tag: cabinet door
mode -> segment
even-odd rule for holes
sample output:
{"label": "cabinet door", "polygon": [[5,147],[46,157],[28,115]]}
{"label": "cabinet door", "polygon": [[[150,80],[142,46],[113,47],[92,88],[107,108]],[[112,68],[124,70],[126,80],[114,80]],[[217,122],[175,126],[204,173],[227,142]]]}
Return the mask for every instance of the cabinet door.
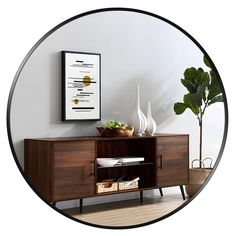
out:
{"label": "cabinet door", "polygon": [[59,201],[80,198],[88,196],[91,196],[95,194],[95,178],[94,174],[95,154],[95,141],[74,141],[72,142],[59,142],[54,144],[54,195],[54,201]]}
{"label": "cabinet door", "polygon": [[189,139],[188,135],[182,135],[180,136],[169,136],[157,137],[156,160],[156,167],[157,179],[156,177],[157,186],[162,187],[174,186],[186,184],[188,183],[189,156]]}

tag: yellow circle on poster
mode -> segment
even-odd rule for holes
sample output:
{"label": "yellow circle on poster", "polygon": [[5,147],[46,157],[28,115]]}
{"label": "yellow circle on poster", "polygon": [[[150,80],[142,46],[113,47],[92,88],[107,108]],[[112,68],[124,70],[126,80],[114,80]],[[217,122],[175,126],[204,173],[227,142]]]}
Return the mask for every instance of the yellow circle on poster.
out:
{"label": "yellow circle on poster", "polygon": [[86,76],[83,77],[83,83],[85,86],[89,86],[91,83],[91,78],[90,77],[86,75]]}
{"label": "yellow circle on poster", "polygon": [[74,99],[74,104],[78,104],[79,103],[79,99]]}

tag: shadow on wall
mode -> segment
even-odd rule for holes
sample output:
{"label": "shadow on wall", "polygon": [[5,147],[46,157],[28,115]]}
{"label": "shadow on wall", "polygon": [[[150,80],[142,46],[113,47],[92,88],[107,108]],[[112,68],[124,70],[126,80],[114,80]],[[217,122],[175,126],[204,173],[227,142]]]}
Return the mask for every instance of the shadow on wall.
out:
{"label": "shadow on wall", "polygon": [[76,123],[78,124],[73,124],[72,128],[63,133],[63,136],[78,136],[83,134],[85,136],[94,136],[99,135],[98,130],[97,132],[96,126],[100,126],[99,125],[100,122],[92,121],[80,121]]}
{"label": "shadow on wall", "polygon": [[[168,84],[165,82],[166,78],[166,74],[165,77],[159,77],[158,79],[154,80],[147,76],[147,74],[145,75],[146,79],[140,79],[145,77],[140,77],[139,83],[141,88],[141,97],[143,97],[142,101],[141,102],[142,107],[145,114],[146,116],[147,108],[147,104],[150,100],[152,108],[152,114],[153,118],[156,122],[158,127],[162,125],[163,125],[163,123],[171,122],[175,117],[175,115],[173,111],[173,103],[174,105],[173,98],[177,96],[177,91],[173,82],[172,86],[169,82]],[[144,95],[148,93],[150,95]]]}
{"label": "shadow on wall", "polygon": [[106,117],[106,120],[111,119],[116,119],[124,122],[128,122],[131,118],[133,110],[135,109],[136,101],[136,86],[139,85],[140,87],[140,104],[141,108],[146,116],[147,110],[147,103],[150,101],[152,105],[152,115],[154,119],[157,123],[157,125],[161,125],[163,123],[174,119],[175,115],[173,111],[173,105],[174,103],[173,98],[177,93],[175,88],[169,86],[171,85],[166,86],[164,82],[163,83],[164,78],[153,79],[151,75],[145,74],[132,79],[127,80],[127,82],[119,90],[123,92],[121,97],[121,92],[115,93],[111,97],[109,104],[102,106],[102,117]]}
{"label": "shadow on wall", "polygon": [[51,96],[50,105],[50,124],[60,124],[64,123],[61,120],[61,53],[59,52],[55,52],[57,53],[52,53],[50,56],[50,82],[49,81],[50,87]]}
{"label": "shadow on wall", "polygon": [[19,162],[19,163],[24,171],[24,140],[19,140],[21,141],[14,142],[14,147],[18,154],[17,153],[17,158]]}

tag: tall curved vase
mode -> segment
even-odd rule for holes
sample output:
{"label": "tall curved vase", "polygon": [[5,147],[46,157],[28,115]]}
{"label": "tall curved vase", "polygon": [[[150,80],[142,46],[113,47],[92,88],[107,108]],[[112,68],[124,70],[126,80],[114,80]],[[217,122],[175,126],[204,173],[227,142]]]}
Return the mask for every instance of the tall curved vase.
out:
{"label": "tall curved vase", "polygon": [[139,86],[137,86],[136,97],[136,106],[134,112],[133,112],[131,120],[130,125],[134,127],[134,135],[141,136],[144,134],[147,126],[147,121],[145,116],[140,107],[140,99],[139,90]]}
{"label": "tall curved vase", "polygon": [[148,102],[147,107],[147,122],[146,133],[149,135],[153,135],[156,131],[157,126],[156,123],[152,117],[151,108],[151,104],[152,103]]}

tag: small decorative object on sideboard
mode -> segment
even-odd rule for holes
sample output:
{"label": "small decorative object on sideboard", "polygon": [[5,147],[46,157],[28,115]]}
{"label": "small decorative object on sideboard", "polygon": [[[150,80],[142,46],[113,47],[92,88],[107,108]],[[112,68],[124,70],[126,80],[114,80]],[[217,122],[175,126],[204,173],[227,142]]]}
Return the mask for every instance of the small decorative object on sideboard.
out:
{"label": "small decorative object on sideboard", "polygon": [[97,158],[97,164],[101,167],[108,167],[125,165],[129,165],[140,164],[142,162],[144,162],[144,157],[135,157],[131,156],[133,157],[128,157],[112,158]]}
{"label": "small decorative object on sideboard", "polygon": [[144,162],[144,157],[137,157],[134,156],[130,157],[123,157],[119,158],[118,165],[120,162],[120,164],[135,163]]}
{"label": "small decorative object on sideboard", "polygon": [[140,101],[139,86],[137,86],[136,97],[136,106],[131,118],[130,123],[132,125],[129,125],[134,127],[134,135],[141,136],[143,135],[146,129],[147,123],[147,122],[146,118],[142,111],[140,107]]}
{"label": "small decorative object on sideboard", "polygon": [[118,158],[97,158],[97,164],[103,167],[109,167],[117,165],[117,164],[119,160]]}
{"label": "small decorative object on sideboard", "polygon": [[111,120],[106,123],[104,127],[97,127],[97,129],[102,136],[107,137],[128,137],[133,136],[134,129],[133,127],[129,127],[125,124],[115,120]]}
{"label": "small decorative object on sideboard", "polygon": [[147,108],[147,122],[146,133],[149,135],[153,135],[155,132],[157,127],[156,123],[152,117],[151,107],[151,103],[149,102],[148,101]]}

